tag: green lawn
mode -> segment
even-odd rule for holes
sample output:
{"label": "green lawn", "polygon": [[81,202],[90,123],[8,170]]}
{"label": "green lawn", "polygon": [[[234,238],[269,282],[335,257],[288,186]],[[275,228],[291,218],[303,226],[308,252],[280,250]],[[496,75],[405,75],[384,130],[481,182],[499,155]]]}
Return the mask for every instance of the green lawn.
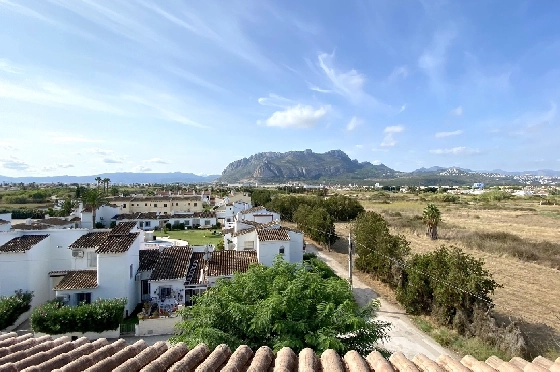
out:
{"label": "green lawn", "polygon": [[170,230],[166,233],[159,231],[154,233],[154,237],[168,237],[174,239],[184,240],[189,242],[189,245],[195,246],[209,244],[216,244],[223,239],[221,233],[221,229],[215,229],[217,235],[213,235],[212,233],[214,229],[206,229],[202,230],[195,229],[191,230],[176,230],[172,231]]}

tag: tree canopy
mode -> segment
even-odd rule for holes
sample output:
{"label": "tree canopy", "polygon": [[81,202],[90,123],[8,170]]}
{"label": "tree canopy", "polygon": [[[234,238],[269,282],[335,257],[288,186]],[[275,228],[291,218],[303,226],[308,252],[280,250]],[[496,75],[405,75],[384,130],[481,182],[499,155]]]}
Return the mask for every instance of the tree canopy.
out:
{"label": "tree canopy", "polygon": [[432,204],[428,204],[426,208],[423,210],[423,214],[422,216],[423,220],[427,226],[427,230],[426,234],[432,239],[434,240],[438,238],[437,229],[438,225],[441,220],[441,213],[436,205]]}
{"label": "tree canopy", "polygon": [[182,310],[183,321],[176,326],[180,332],[169,341],[174,342],[184,342],[191,348],[202,342],[212,348],[224,343],[233,349],[244,343],[254,349],[266,345],[277,351],[286,346],[290,347],[297,353],[308,346],[318,352],[331,348],[340,353],[353,349],[364,355],[375,349],[375,343],[385,339],[390,325],[385,322],[372,320],[380,303],[375,301],[362,308],[357,304],[347,282],[331,273],[322,265],[317,265],[313,259],[301,264],[290,264],[277,257],[272,267],[255,264],[245,273],[238,273],[230,280],[219,280],[216,286],[197,297],[193,306]]}

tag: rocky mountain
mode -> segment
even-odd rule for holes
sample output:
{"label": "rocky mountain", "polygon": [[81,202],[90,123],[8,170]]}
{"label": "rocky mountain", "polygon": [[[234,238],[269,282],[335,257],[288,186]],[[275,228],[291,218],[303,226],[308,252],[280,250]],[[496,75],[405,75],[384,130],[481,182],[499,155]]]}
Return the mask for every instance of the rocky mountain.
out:
{"label": "rocky mountain", "polygon": [[315,153],[310,149],[302,151],[291,151],[283,153],[277,152],[263,152],[232,162],[226,167],[218,181],[227,182],[254,181],[264,182],[310,180],[362,180],[372,178],[392,178],[398,175],[398,172],[382,164],[376,165],[366,162],[360,162],[350,159],[347,154],[340,150],[332,150],[325,153]]}

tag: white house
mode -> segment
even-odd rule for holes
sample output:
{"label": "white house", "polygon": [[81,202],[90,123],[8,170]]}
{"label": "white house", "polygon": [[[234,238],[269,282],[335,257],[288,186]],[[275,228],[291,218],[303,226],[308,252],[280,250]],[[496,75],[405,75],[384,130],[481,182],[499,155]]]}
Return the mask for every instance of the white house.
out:
{"label": "white house", "polygon": [[125,309],[126,313],[131,313],[140,301],[140,284],[136,279],[136,274],[139,267],[139,247],[144,238],[144,233],[136,228],[137,222],[126,222],[118,225],[109,231],[100,231],[90,232],[80,237],[69,246],[73,261],[71,269],[63,270],[54,270],[50,272],[56,296],[73,305],[83,302],[89,303],[99,298],[127,298]]}
{"label": "white house", "polygon": [[255,207],[245,210],[239,211],[236,215],[236,221],[252,221],[260,223],[268,223],[274,221],[280,221],[280,215],[276,212],[266,210],[266,208],[261,206],[257,206],[259,207]]}
{"label": "white house", "polygon": [[160,227],[160,222],[158,219],[159,213],[155,212],[136,212],[138,213],[119,214],[113,215],[110,219],[118,224],[125,222],[129,222],[134,221],[138,222],[138,228],[142,230],[148,231]]}
{"label": "white house", "polygon": [[0,232],[7,232],[11,230],[11,220],[12,218],[11,213],[3,213],[5,214],[0,214]]}
{"label": "white house", "polygon": [[222,205],[217,209],[215,211],[218,220],[221,224],[227,228],[232,228],[235,220],[235,215],[240,212],[252,208],[251,204],[243,201],[235,201],[237,202]]}
{"label": "white house", "polygon": [[274,221],[264,224],[252,221],[237,221],[234,229],[225,229],[222,231],[224,238],[224,245],[227,250],[244,251],[256,251],[258,262],[267,266],[271,266],[276,256],[281,254],[287,262],[295,263],[303,261],[304,244],[303,233],[293,229],[289,229],[281,226],[279,221]]}
{"label": "white house", "polygon": [[118,224],[122,222],[137,221],[140,229],[147,230],[152,230],[156,228],[163,228],[168,222],[172,225],[177,225],[184,223],[186,227],[200,226],[209,228],[216,225],[217,221],[216,214],[212,212],[203,211],[205,212],[177,213],[169,214],[165,213],[147,212],[115,215],[111,218]]}

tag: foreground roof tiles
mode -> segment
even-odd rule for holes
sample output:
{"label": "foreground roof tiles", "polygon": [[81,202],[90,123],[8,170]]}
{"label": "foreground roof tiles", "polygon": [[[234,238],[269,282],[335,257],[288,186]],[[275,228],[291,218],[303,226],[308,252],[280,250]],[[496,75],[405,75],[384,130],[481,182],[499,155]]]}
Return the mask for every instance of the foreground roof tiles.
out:
{"label": "foreground roof tiles", "polygon": [[137,223],[136,221],[131,221],[127,222],[123,222],[118,224],[110,231],[110,235],[127,235],[127,234],[131,232],[129,231],[136,227]]}
{"label": "foreground roof tiles", "polygon": [[189,246],[171,246],[163,249],[153,269],[150,280],[169,280],[184,279],[186,276],[190,261],[192,250]]}
{"label": "foreground roof tiles", "polygon": [[8,253],[17,252],[25,252],[29,250],[37,244],[49,236],[48,234],[44,235],[26,235],[12,239],[0,246],[0,252]]}
{"label": "foreground roof tiles", "polygon": [[409,360],[400,352],[395,353],[387,360],[379,353],[375,351],[364,357],[352,350],[342,356],[330,349],[318,355],[311,349],[307,348],[296,354],[291,348],[284,347],[275,355],[269,347],[263,346],[255,350],[243,345],[233,350],[223,344],[213,349],[202,343],[190,350],[183,342],[170,346],[160,341],[149,347],[145,340],[140,340],[131,345],[120,339],[111,343],[105,338],[90,342],[84,336],[72,342],[67,336],[53,340],[50,336],[35,338],[30,335],[18,336],[14,332],[0,335],[0,371],[49,371],[53,370],[68,371],[113,371],[117,372],[140,371],[243,371],[252,372],[273,371],[294,372],[298,371],[321,372],[345,371],[352,372],[421,372],[459,372],[528,371],[557,372],[560,368],[560,357],[554,361],[539,357],[530,362],[517,357],[508,362],[492,356],[485,361],[479,361],[469,355],[459,360],[443,355],[434,360],[420,354]]}
{"label": "foreground roof tiles", "polygon": [[71,270],[66,273],[63,278],[52,290],[65,290],[84,289],[95,288],[98,286],[97,279],[97,270]]}
{"label": "foreground roof tiles", "polygon": [[12,229],[17,230],[43,230],[52,228],[52,226],[40,223],[33,223],[31,224],[22,223],[18,224],[12,225]]}
{"label": "foreground roof tiles", "polygon": [[256,212],[263,210],[267,210],[262,206],[259,206],[251,208],[241,211],[240,210],[240,214],[248,214]]}
{"label": "foreground roof tiles", "polygon": [[70,249],[77,249],[94,248],[98,247],[101,243],[105,241],[109,235],[108,231],[103,232],[90,232],[82,236],[75,241],[71,244],[69,246]]}

